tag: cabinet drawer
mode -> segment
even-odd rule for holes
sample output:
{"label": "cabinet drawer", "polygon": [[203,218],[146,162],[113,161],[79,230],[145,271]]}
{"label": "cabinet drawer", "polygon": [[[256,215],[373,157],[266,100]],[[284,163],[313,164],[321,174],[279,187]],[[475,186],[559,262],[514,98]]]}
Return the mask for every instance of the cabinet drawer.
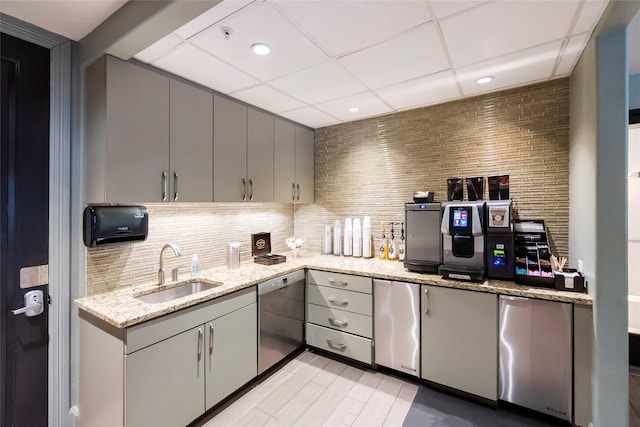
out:
{"label": "cabinet drawer", "polygon": [[307,324],[306,332],[307,334],[307,344],[312,346],[368,364],[372,364],[372,341],[369,339],[323,327],[311,324]]}
{"label": "cabinet drawer", "polygon": [[367,294],[328,287],[310,284],[308,287],[308,302],[314,304],[327,307],[334,308],[364,315],[372,316],[372,296]]}
{"label": "cabinet drawer", "polygon": [[313,323],[334,329],[362,336],[368,338],[372,338],[372,317],[337,309],[312,304],[308,304],[308,322]]}
{"label": "cabinet drawer", "polygon": [[372,293],[372,278],[367,277],[322,271],[310,270],[307,273],[307,283],[350,290],[370,294]]}

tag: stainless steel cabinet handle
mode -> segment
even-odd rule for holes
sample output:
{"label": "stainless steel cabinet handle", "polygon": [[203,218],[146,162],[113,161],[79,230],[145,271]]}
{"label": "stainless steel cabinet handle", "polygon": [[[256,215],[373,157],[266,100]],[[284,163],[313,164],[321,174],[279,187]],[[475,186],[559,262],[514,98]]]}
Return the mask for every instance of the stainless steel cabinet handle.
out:
{"label": "stainless steel cabinet handle", "polygon": [[242,182],[244,191],[242,200],[245,201],[247,200],[246,187],[246,179],[244,178],[243,177]]}
{"label": "stainless steel cabinet handle", "polygon": [[297,190],[297,194],[296,201],[299,201],[300,197],[300,187],[299,182],[297,185],[296,183]]}
{"label": "stainless steel cabinet handle", "polygon": [[348,300],[339,300],[333,297],[328,297],[328,301],[336,305],[345,306],[348,304]]}
{"label": "stainless steel cabinet handle", "polygon": [[327,339],[328,346],[335,349],[342,351],[344,351],[347,347],[347,345],[342,343],[336,343],[330,339]]}
{"label": "stainless steel cabinet handle", "polygon": [[176,172],[174,170],[174,201],[177,201],[178,199],[178,176]]}
{"label": "stainless steel cabinet handle", "polygon": [[197,359],[200,360],[202,356],[203,338],[203,332],[202,328],[199,328],[198,331],[198,335],[197,354]]}
{"label": "stainless steel cabinet handle", "polygon": [[335,319],[336,318],[329,317],[328,319],[331,324],[335,326],[342,327],[346,326],[348,325],[348,321],[344,320],[343,321]]}
{"label": "stainless steel cabinet handle", "polygon": [[253,184],[252,179],[249,179],[250,192],[249,195],[249,201],[252,201],[253,199]]}
{"label": "stainless steel cabinet handle", "polygon": [[424,301],[425,311],[425,315],[429,315],[430,310],[430,306],[428,292],[428,288],[426,288],[424,292]]}
{"label": "stainless steel cabinet handle", "polygon": [[295,183],[292,183],[292,201],[295,201],[296,194],[296,190]]}
{"label": "stainless steel cabinet handle", "polygon": [[331,284],[335,285],[344,286],[348,285],[348,281],[337,280],[330,278],[329,277],[328,282]]}
{"label": "stainless steel cabinet handle", "polygon": [[210,355],[213,353],[214,341],[214,328],[213,324],[210,323],[209,326],[209,353]]}
{"label": "stainless steel cabinet handle", "polygon": [[165,171],[162,171],[162,189],[161,187],[162,195],[162,201],[166,201],[167,199],[167,175]]}

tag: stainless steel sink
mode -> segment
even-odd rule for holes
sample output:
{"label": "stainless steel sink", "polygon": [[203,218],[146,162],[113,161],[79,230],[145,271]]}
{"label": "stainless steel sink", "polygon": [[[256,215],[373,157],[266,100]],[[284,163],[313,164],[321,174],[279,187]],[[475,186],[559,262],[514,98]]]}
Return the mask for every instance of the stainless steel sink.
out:
{"label": "stainless steel sink", "polygon": [[208,282],[190,282],[167,289],[135,297],[136,299],[149,303],[162,303],[193,294],[214,288],[223,285],[223,283],[217,282],[210,283]]}

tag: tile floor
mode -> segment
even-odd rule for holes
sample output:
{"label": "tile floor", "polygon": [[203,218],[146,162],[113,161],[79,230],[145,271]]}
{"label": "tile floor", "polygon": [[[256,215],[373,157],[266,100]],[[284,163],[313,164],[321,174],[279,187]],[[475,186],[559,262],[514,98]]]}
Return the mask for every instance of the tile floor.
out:
{"label": "tile floor", "polygon": [[206,427],[256,426],[357,426],[375,427],[380,426],[397,427],[402,425],[418,389],[417,385],[394,377],[371,371],[363,370],[325,357],[305,350],[266,380],[251,390],[202,426]]}
{"label": "tile floor", "polygon": [[631,366],[629,370],[629,411],[630,409],[629,424],[630,427],[640,427],[640,368]]}

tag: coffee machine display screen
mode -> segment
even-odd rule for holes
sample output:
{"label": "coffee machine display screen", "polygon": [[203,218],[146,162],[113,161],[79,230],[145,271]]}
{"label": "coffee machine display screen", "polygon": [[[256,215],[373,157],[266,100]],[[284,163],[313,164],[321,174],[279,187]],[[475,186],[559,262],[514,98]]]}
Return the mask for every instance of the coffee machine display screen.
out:
{"label": "coffee machine display screen", "polygon": [[450,216],[450,229],[453,231],[470,231],[472,222],[472,212],[471,207],[453,207]]}

